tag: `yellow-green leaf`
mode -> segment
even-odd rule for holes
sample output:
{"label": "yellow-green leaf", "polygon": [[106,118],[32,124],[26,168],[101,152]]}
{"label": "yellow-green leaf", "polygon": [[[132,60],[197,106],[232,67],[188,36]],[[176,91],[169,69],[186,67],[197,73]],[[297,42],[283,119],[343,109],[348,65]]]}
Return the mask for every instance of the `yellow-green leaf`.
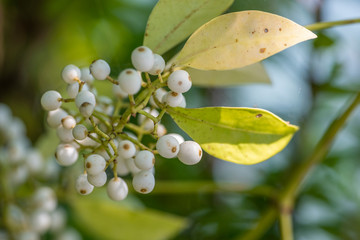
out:
{"label": "yellow-green leaf", "polygon": [[209,70],[223,70],[239,68],[255,63],[298,43],[309,39],[316,38],[315,34],[290,20],[280,16],[260,11],[243,11],[222,15],[213,19],[196,30],[188,40],[178,56],[175,62],[177,66],[186,66],[198,69]]}
{"label": "yellow-green leaf", "polygon": [[224,160],[240,164],[255,164],[264,161],[282,150],[288,143],[299,127],[291,125],[270,112],[261,109],[247,108],[211,107],[205,108],[190,109],[182,108],[168,108],[168,112],[180,128],[184,130],[194,141],[198,142],[205,151],[211,155]]}
{"label": "yellow-green leaf", "polygon": [[181,1],[167,0],[159,0],[150,15],[149,18],[146,29],[143,44],[152,49],[155,53],[162,54],[164,53],[185,39],[200,26],[225,11],[233,2],[233,0],[185,0]]}
{"label": "yellow-green leaf", "polygon": [[224,87],[237,85],[241,84],[258,83],[265,83],[269,84],[271,82],[267,74],[265,69],[261,63],[257,63],[237,69],[220,71],[214,70],[202,70],[190,68],[185,69],[189,72],[191,78],[194,85],[209,87]]}
{"label": "yellow-green leaf", "polygon": [[87,196],[86,198],[82,197],[78,197],[72,200],[72,213],[74,216],[74,221],[80,222],[89,235],[94,236],[94,239],[123,240],[133,239],[140,240],[148,240],[169,239],[178,232],[183,229],[186,223],[184,219],[180,217],[154,210],[144,209],[133,210],[123,204],[108,200],[100,199],[95,199]]}

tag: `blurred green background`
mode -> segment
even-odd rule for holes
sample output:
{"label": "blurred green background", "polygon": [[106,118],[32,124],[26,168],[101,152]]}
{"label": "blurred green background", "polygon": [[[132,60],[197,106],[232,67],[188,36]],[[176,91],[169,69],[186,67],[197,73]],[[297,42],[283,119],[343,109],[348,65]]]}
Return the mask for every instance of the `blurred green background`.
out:
{"label": "blurred green background", "polygon": [[[284,151],[263,163],[252,166],[240,166],[206,156],[197,166],[184,166],[179,161],[166,160],[158,161],[156,168],[156,186],[154,192],[145,196],[132,193],[126,201],[118,204],[108,200],[103,189],[98,189],[90,196],[76,198],[72,185],[81,168],[61,169],[60,184],[52,183],[58,189],[68,189],[59,198],[59,203],[66,209],[69,219],[67,224],[77,229],[85,239],[233,239],[252,229],[264,210],[274,202],[266,195],[266,185],[281,189],[303,158],[311,152],[331,120],[335,118],[349,97],[360,89],[360,25],[351,25],[319,32],[316,40],[303,43],[266,60],[264,64],[272,81],[272,85],[250,85],[224,89],[212,89],[196,88],[186,95],[189,107],[222,105],[233,106],[260,107],[271,111],[302,128]],[[0,101],[10,106],[14,114],[23,120],[27,129],[27,135],[33,144],[44,149],[45,157],[50,157],[58,143],[53,130],[48,130],[45,121],[45,114],[40,105],[40,96],[46,91],[52,89],[64,91],[65,87],[60,76],[61,69],[68,64],[75,64],[81,67],[87,66],[95,59],[102,58],[109,62],[114,77],[123,69],[131,66],[130,57],[131,51],[141,44],[147,19],[156,1],[148,0],[101,0],[51,1],[1,0],[0,5]],[[359,165],[360,115],[358,110],[338,137],[325,161],[310,173],[294,208],[294,223],[295,239],[360,239],[360,169]],[[360,2],[356,0],[236,0],[229,12],[254,9],[271,12],[289,18],[302,25],[323,21],[346,19],[359,17]],[[262,239],[280,239],[279,228],[277,221]],[[165,124],[170,132],[180,130],[166,117]],[[247,191],[254,188],[259,190],[257,195]],[[164,56],[169,58],[173,51]]]}

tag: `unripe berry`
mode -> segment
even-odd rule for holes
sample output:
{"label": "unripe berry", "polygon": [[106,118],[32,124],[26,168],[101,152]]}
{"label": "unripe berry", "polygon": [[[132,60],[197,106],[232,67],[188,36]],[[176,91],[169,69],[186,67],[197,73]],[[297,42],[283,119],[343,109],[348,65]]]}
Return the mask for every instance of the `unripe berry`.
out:
{"label": "unripe berry", "polygon": [[97,154],[92,154],[88,156],[85,161],[85,168],[88,174],[95,175],[99,174],[100,173],[105,170],[106,162],[105,160],[101,155]]}
{"label": "unripe berry", "polygon": [[141,86],[141,77],[139,73],[136,70],[130,68],[123,70],[118,77],[119,85],[123,91],[127,93],[132,95],[137,93],[140,90]]}
{"label": "unripe berry", "polygon": [[60,126],[62,122],[60,121],[68,115],[63,109],[60,108],[53,111],[49,111],[48,113],[47,120],[48,125],[52,128],[56,128]]}
{"label": "unripe berry", "polygon": [[147,47],[143,46],[141,46],[132,51],[131,58],[133,66],[139,71],[143,72],[147,72],[151,70],[154,64],[154,55],[152,51],[152,50]]}
{"label": "unripe berry", "polygon": [[35,150],[32,150],[28,151],[26,158],[26,166],[27,166],[30,173],[32,174],[36,174],[40,172],[42,170],[44,162],[43,163],[43,158],[39,151]]}
{"label": "unripe berry", "polygon": [[182,102],[184,98],[182,94],[177,92],[169,91],[163,98],[163,102],[167,104],[171,107],[178,107]]}
{"label": "unripe berry", "polygon": [[184,96],[182,94],[182,100],[178,107],[185,108],[186,108],[186,100]]}
{"label": "unripe berry", "polygon": [[76,125],[76,121],[74,117],[70,115],[67,116],[61,120],[62,126],[66,129],[73,129]]}
{"label": "unripe berry", "polygon": [[94,106],[96,105],[96,101],[95,96],[92,92],[88,91],[82,91],[76,96],[75,101],[75,103],[78,108],[80,108],[82,104],[86,102]]}
{"label": "unripe berry", "polygon": [[75,126],[72,130],[73,137],[77,140],[82,140],[86,138],[88,134],[88,130],[87,129],[84,125],[80,124],[79,124]]}
{"label": "unripe berry", "polygon": [[170,75],[167,82],[168,86],[170,89],[171,90],[178,93],[184,93],[188,91],[191,88],[192,84],[191,79],[188,73],[184,70],[177,70],[170,74]]}
{"label": "unripe berry", "polygon": [[157,54],[154,54],[154,62],[153,67],[147,72],[152,75],[157,75],[162,73],[165,67],[165,62],[163,58],[161,58],[163,57]]}
{"label": "unripe berry", "polygon": [[181,144],[180,143],[180,148],[177,158],[183,163],[187,165],[192,165],[196,164],[201,160],[203,152],[199,144],[193,141],[186,141]]}
{"label": "unripe berry", "polygon": [[125,159],[133,157],[135,155],[136,151],[135,145],[130,141],[128,140],[124,140],[119,143],[118,151],[119,149],[119,155]]}
{"label": "unripe berry", "polygon": [[128,93],[123,90],[120,86],[120,85],[113,84],[113,94],[117,97],[121,99],[122,99],[128,96]]}
{"label": "unripe berry", "polygon": [[65,143],[69,143],[73,141],[74,139],[72,133],[72,129],[68,129],[64,128],[61,124],[57,129],[57,135],[62,142]]}
{"label": "unripe berry", "polygon": [[105,61],[101,59],[97,59],[99,60],[95,60],[90,66],[90,72],[93,77],[98,80],[105,80],[109,75],[111,70],[109,64]]}
{"label": "unripe berry", "polygon": [[105,185],[107,179],[107,175],[105,171],[103,171],[98,174],[94,175],[89,174],[87,177],[88,180],[90,184],[91,184],[96,187],[100,187],[104,185]]}
{"label": "unripe berry", "polygon": [[150,193],[154,188],[155,184],[155,180],[154,175],[153,175],[151,170],[144,170],[146,171],[142,171],[137,174],[134,175],[132,182],[132,184],[135,190],[140,193],[145,194]]}
{"label": "unripe berry", "polygon": [[91,85],[93,83],[94,79],[95,78],[91,75],[89,67],[83,67],[85,68],[81,68],[81,80]]}
{"label": "unripe berry", "polygon": [[83,174],[82,174],[77,178],[75,187],[78,193],[80,193],[82,195],[87,195],[91,193],[93,191],[94,187],[94,186],[89,183],[87,178],[87,174],[85,173]]}
{"label": "unripe berry", "polygon": [[127,166],[125,159],[119,156],[116,159],[117,162],[116,171],[119,176],[126,176],[130,171]]}
{"label": "unripe berry", "polygon": [[81,78],[81,73],[80,69],[76,66],[72,64],[65,66],[63,70],[62,71],[62,78],[66,83],[71,84],[75,82],[76,80]]}
{"label": "unripe berry", "polygon": [[120,201],[126,198],[126,197],[128,193],[128,187],[126,183],[122,178],[118,177],[117,178],[113,178],[108,182],[107,187],[107,193],[110,198],[111,199],[115,201]]}
{"label": "unripe berry", "polygon": [[135,165],[142,170],[149,170],[154,167],[155,162],[155,158],[153,153],[149,151],[145,150],[142,150],[137,153],[135,157]]}
{"label": "unripe berry", "polygon": [[58,100],[61,99],[61,96],[59,92],[51,90],[52,91],[48,91],[43,94],[41,100],[41,104],[45,111],[52,111],[57,109],[61,106],[62,102]]}
{"label": "unripe berry", "polygon": [[66,211],[62,208],[58,208],[54,211],[50,213],[51,217],[51,224],[50,231],[54,232],[58,232],[64,229],[66,225],[67,216],[66,215]]}
{"label": "unripe berry", "polygon": [[75,163],[78,158],[78,153],[76,149],[73,145],[69,144],[61,144],[57,147],[55,155],[57,161],[59,165],[64,166],[69,166]]}
{"label": "unripe berry", "polygon": [[77,95],[79,91],[79,84],[78,82],[74,82],[74,83],[68,85],[66,89],[67,93],[70,98],[75,98]]}
{"label": "unripe berry", "polygon": [[157,142],[156,144],[156,148],[161,156],[165,158],[175,158],[179,151],[179,144],[177,140],[173,137],[168,135],[163,135],[165,136],[160,137]]}
{"label": "unripe berry", "polygon": [[154,100],[154,96],[161,104],[162,102],[162,100],[165,94],[166,96],[167,92],[165,89],[161,88],[160,88],[158,89],[153,93],[155,94],[150,97],[150,104],[154,107],[158,108],[159,106],[158,107],[155,101]]}

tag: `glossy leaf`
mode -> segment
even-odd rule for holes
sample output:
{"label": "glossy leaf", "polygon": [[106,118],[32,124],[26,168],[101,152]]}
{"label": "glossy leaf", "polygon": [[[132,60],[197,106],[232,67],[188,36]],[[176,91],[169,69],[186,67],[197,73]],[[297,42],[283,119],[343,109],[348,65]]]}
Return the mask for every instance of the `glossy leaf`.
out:
{"label": "glossy leaf", "polygon": [[[126,239],[149,240],[168,239],[178,232],[184,227],[186,223],[183,218],[158,211],[140,208],[136,210],[134,210],[123,204],[108,200],[102,199],[95,199],[87,196],[86,198],[82,197],[76,197],[72,202],[72,214],[74,214],[75,221],[80,222],[89,235],[93,235],[95,239]],[[107,193],[101,192],[105,195]]]}
{"label": "glossy leaf", "polygon": [[201,70],[190,68],[185,69],[189,72],[191,77],[193,84],[198,86],[211,87],[225,87],[237,85],[241,84],[260,83],[271,83],[271,82],[267,74],[265,69],[261,63],[256,63],[245,67],[237,69],[220,71],[214,70]]}
{"label": "glossy leaf", "polygon": [[198,69],[209,70],[223,70],[240,68],[262,60],[300,42],[317,37],[312,32],[288,19],[277,15],[259,11],[243,11],[222,15],[201,26],[188,40],[175,61],[177,66],[186,66]]}
{"label": "glossy leaf", "polygon": [[233,2],[233,0],[185,0],[180,3],[178,1],[170,0],[159,0],[150,15],[149,18],[146,29],[143,44],[152,49],[155,53],[162,54],[170,49],[184,40],[200,26],[225,11]]}
{"label": "glossy leaf", "polygon": [[212,107],[206,108],[191,109],[181,108],[169,108],[168,112],[180,128],[182,128],[194,141],[198,142],[205,151],[211,155],[224,160],[240,164],[255,164],[264,161],[282,150],[288,143],[298,128],[280,119],[280,118],[269,112],[261,109],[245,108]]}

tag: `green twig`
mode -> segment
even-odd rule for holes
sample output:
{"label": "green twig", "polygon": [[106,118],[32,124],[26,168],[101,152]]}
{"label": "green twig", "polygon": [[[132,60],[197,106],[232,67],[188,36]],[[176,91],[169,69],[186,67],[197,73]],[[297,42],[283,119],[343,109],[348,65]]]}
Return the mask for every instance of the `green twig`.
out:
{"label": "green twig", "polygon": [[287,211],[283,211],[280,215],[280,225],[282,240],[293,240],[292,219],[292,217],[291,212]]}
{"label": "green twig", "polygon": [[358,19],[343,20],[337,21],[325,22],[321,22],[312,24],[305,26],[308,30],[315,31],[321,30],[337,26],[350,24],[359,23],[360,23],[360,18],[356,18]]}

